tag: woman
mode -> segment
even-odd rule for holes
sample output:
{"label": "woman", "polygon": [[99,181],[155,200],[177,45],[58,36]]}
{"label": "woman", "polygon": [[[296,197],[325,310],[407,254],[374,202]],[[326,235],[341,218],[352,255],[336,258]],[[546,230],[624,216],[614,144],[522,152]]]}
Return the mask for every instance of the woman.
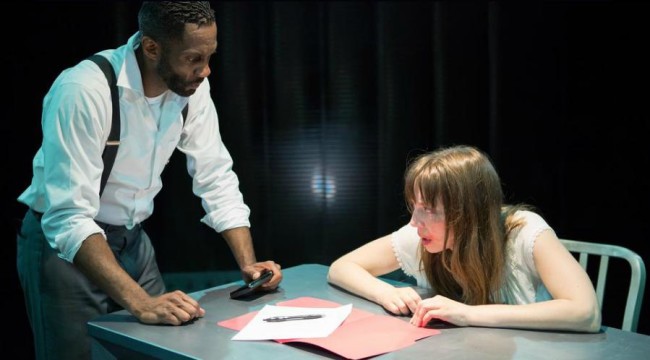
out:
{"label": "woman", "polygon": [[[593,286],[587,274],[561,243],[551,227],[538,215],[525,205],[504,206],[500,180],[488,157],[476,148],[465,146],[455,146],[422,155],[410,164],[405,174],[405,199],[412,215],[410,223],[391,234],[364,245],[332,262],[328,276],[329,282],[379,304],[393,314],[412,315],[411,324],[424,327],[430,320],[438,319],[460,326],[502,327],[596,332],[600,330],[601,314]],[[400,269],[415,278],[419,286],[432,289],[435,296],[424,299],[410,287],[397,288],[375,277]]]}

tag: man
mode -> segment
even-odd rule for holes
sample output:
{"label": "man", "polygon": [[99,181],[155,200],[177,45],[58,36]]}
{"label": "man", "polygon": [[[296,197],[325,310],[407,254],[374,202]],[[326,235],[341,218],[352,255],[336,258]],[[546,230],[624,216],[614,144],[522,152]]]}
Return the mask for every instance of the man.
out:
{"label": "man", "polygon": [[160,176],[175,147],[186,154],[194,192],[201,198],[206,214],[202,221],[222,235],[229,245],[246,281],[256,279],[266,268],[275,274],[262,290],[275,290],[282,278],[280,266],[272,261],[257,262],[249,229],[249,208],[244,204],[236,174],[232,170],[232,160],[221,139],[216,110],[210,95],[208,76],[212,73],[208,62],[217,49],[217,28],[213,11],[208,2],[144,2],[138,16],[139,30],[124,46],[99,53],[109,60],[116,74],[121,121],[118,151],[104,188],[101,181],[105,165],[102,157],[112,125],[112,103],[109,82],[96,63],[86,60],[60,74],[44,98],[42,120],[43,142],[34,159],[32,184],[17,199],[29,207],[18,237],[17,267],[34,336],[37,358],[90,358],[90,342],[85,324],[94,317],[124,308],[144,323],[178,325],[203,316],[205,312],[196,301],[181,291],[166,292],[150,240],[140,224],[152,214],[154,197],[162,187]]}

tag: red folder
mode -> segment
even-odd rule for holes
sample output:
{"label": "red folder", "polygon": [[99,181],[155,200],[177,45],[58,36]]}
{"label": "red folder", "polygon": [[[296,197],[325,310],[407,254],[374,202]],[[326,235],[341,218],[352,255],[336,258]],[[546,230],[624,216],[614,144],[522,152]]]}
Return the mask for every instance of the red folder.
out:
{"label": "red folder", "polygon": [[[408,347],[420,339],[439,334],[440,330],[417,327],[396,317],[385,315],[380,315],[357,309],[353,307],[351,313],[341,325],[329,336],[325,338],[304,338],[273,340],[279,343],[301,342],[314,345],[348,359],[361,359],[386,353]],[[278,306],[306,307],[337,307],[342,305],[337,303],[312,297],[302,297],[277,303]],[[258,313],[255,311],[230,319],[218,322],[220,326],[239,331]]]}

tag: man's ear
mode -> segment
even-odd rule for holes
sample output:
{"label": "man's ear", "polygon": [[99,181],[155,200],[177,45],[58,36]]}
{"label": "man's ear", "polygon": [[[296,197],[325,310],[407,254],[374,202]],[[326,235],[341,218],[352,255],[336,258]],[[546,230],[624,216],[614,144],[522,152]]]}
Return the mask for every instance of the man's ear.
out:
{"label": "man's ear", "polygon": [[156,62],[159,60],[160,53],[161,51],[159,43],[147,36],[143,36],[141,41],[141,45],[143,50],[143,54],[150,60]]}

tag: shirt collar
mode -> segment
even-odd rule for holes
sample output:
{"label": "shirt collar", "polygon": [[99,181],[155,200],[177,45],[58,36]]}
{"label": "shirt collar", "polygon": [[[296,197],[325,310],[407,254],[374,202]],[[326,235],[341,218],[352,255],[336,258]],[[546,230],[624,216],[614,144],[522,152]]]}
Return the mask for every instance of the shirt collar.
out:
{"label": "shirt collar", "polygon": [[[138,31],[130,37],[126,45],[122,47],[123,51],[124,63],[118,76],[117,85],[124,88],[127,88],[139,95],[144,97],[144,91],[141,72],[135,54],[135,50],[141,46],[141,33]],[[178,102],[183,107],[187,103],[188,99],[172,92],[171,91],[169,99]]]}
{"label": "shirt collar", "polygon": [[129,89],[142,95],[144,95],[141,72],[139,68],[135,54],[135,50],[140,46],[141,35],[139,31],[130,37],[126,45],[123,49],[124,63],[119,73],[117,82],[118,86]]}

